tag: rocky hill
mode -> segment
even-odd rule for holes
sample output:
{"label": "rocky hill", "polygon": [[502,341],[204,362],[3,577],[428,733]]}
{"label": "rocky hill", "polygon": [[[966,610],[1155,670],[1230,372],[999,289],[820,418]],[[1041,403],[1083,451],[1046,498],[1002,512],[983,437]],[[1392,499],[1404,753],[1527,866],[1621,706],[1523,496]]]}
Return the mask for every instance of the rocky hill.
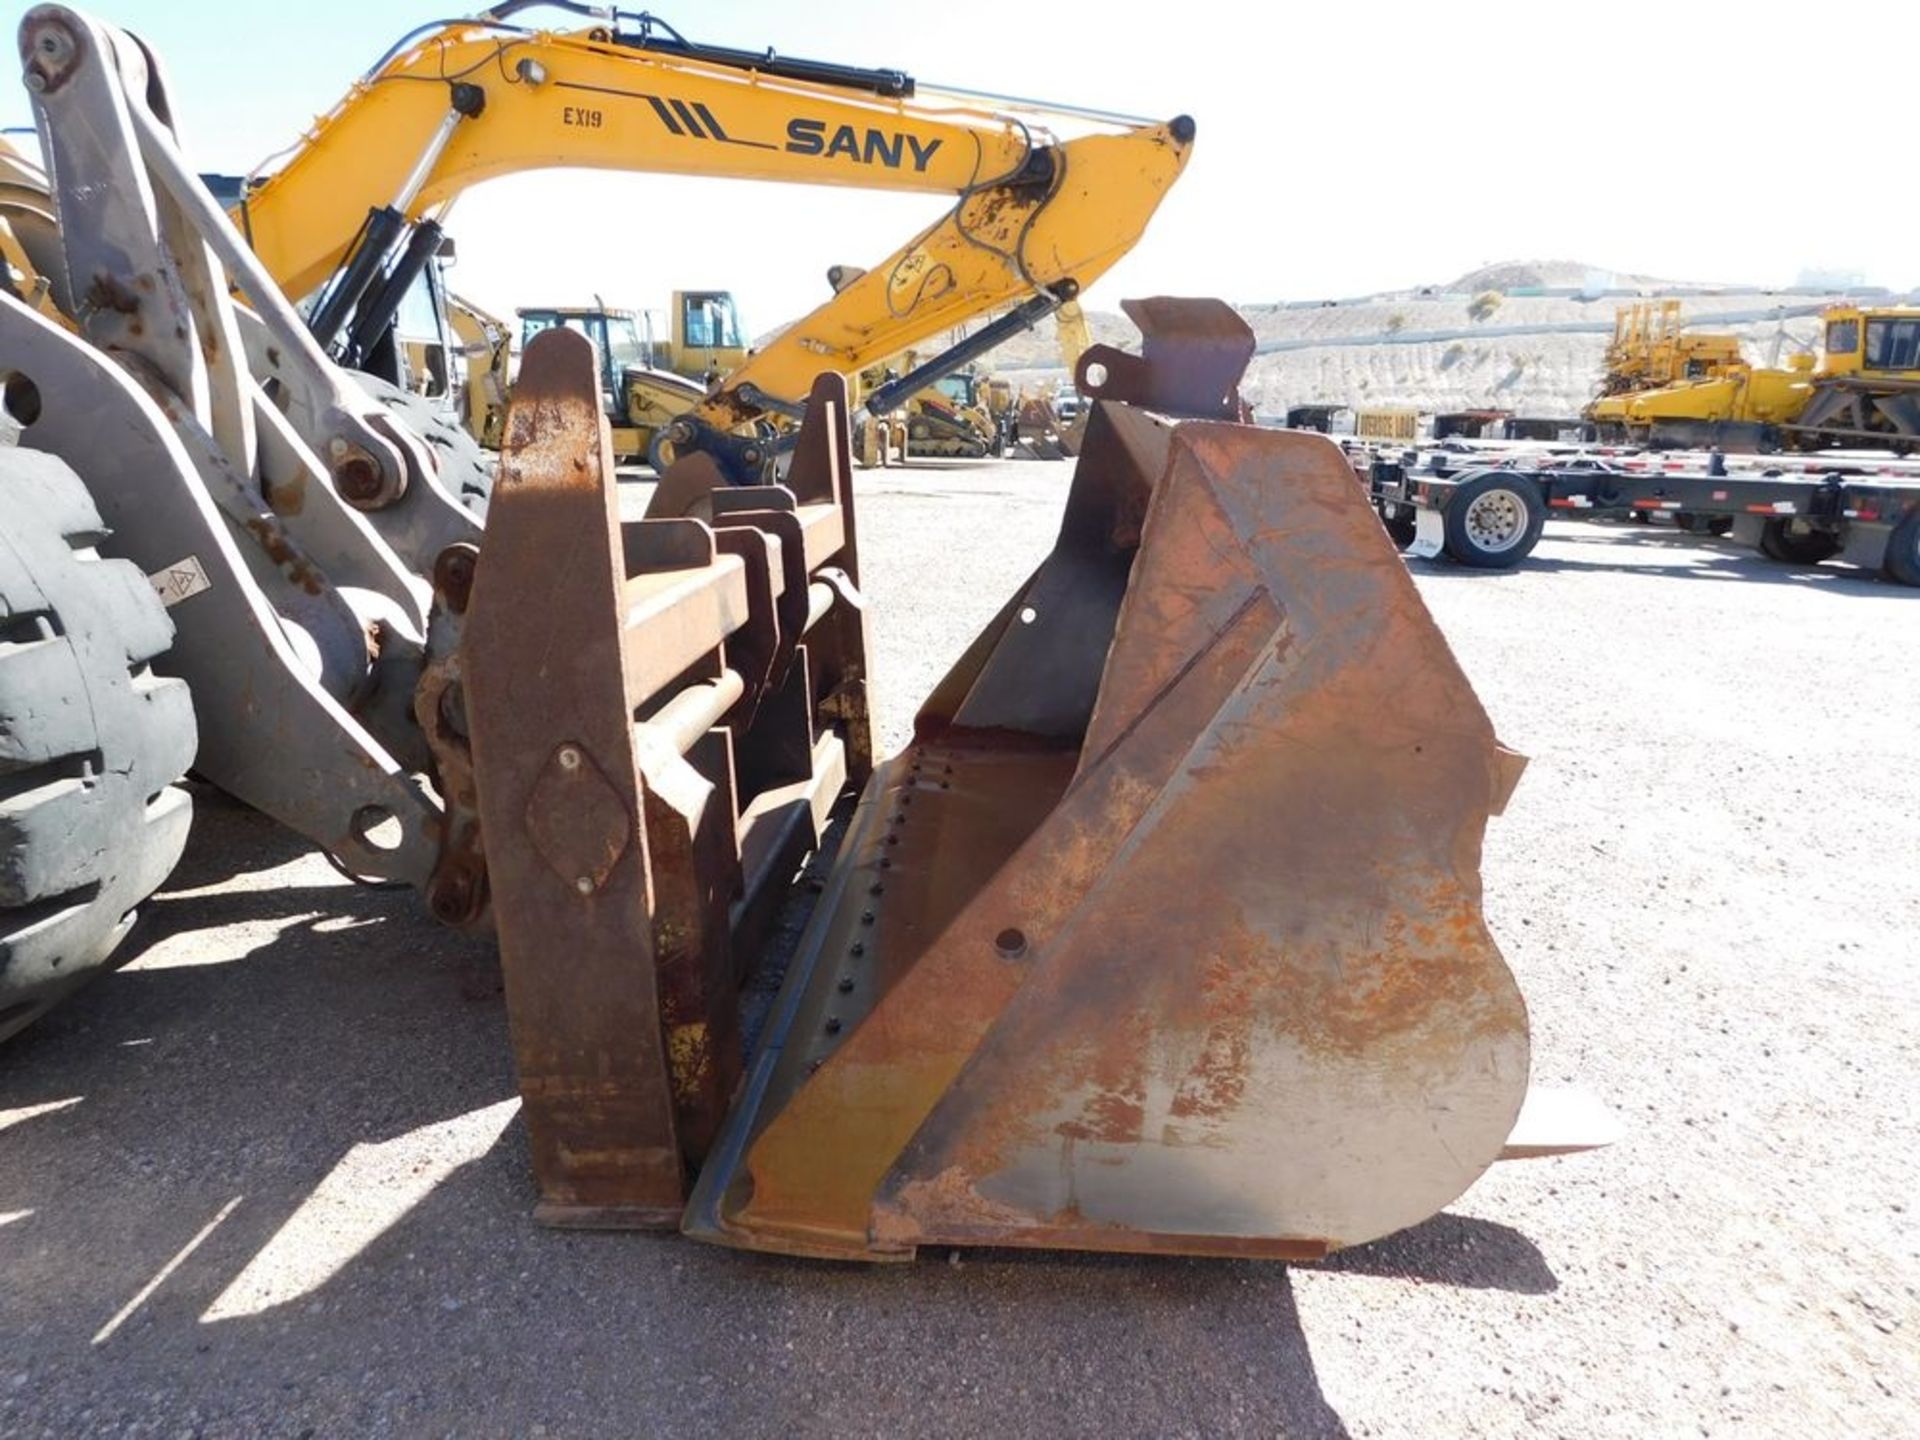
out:
{"label": "rocky hill", "polygon": [[[1817,344],[1821,308],[1854,292],[1690,284],[1615,273],[1574,261],[1514,261],[1488,266],[1442,284],[1343,300],[1241,304],[1237,307],[1255,331],[1259,347],[1242,389],[1262,417],[1279,416],[1291,405],[1407,406],[1428,412],[1492,406],[1531,415],[1575,415],[1595,393],[1617,307],[1638,299],[1680,298],[1691,328],[1737,334],[1754,363],[1774,363]],[[984,364],[1023,383],[1049,385],[1065,378],[1051,324],[1003,344]],[[1089,317],[1096,341],[1137,350],[1138,334],[1122,314],[1094,310]],[[1904,298],[1874,291],[1878,301]]]}

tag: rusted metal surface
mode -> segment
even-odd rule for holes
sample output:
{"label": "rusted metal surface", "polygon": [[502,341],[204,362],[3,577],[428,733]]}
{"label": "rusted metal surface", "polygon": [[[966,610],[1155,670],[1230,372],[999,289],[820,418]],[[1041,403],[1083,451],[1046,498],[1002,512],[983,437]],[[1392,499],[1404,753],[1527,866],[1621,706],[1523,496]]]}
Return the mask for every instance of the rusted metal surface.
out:
{"label": "rusted metal surface", "polygon": [[489,895],[465,701],[461,641],[478,563],[478,546],[458,541],[441,552],[431,571],[434,599],[428,649],[429,658],[413,696],[414,717],[430,753],[436,786],[443,806],[440,850],[424,892],[429,908],[441,923],[459,927],[476,926],[488,920]]}
{"label": "rusted metal surface", "polygon": [[1048,460],[1064,459],[1071,453],[1062,441],[1060,420],[1051,402],[1040,396],[1022,396],[1016,412],[1016,437],[1012,453],[1015,457]]}
{"label": "rusted metal surface", "polygon": [[[590,341],[554,332],[529,347],[519,372],[463,645],[468,718],[516,1061],[544,1218],[669,1225],[681,1203],[684,1164],[669,1079],[654,965],[647,845],[638,823],[643,799],[633,738],[622,629],[625,575],[610,445],[594,394],[596,361]],[[568,819],[551,795],[564,752],[603,789],[608,802],[582,824],[600,839],[597,852],[556,842]],[[617,846],[608,837],[608,810],[623,831]],[[577,875],[555,870],[563,859],[575,859]]]}
{"label": "rusted metal surface", "polygon": [[[508,418],[503,466],[471,585],[459,662],[485,858],[543,1218],[556,1224],[660,1226],[678,1221],[685,1171],[704,1156],[742,1074],[738,997],[742,945],[765,935],[784,880],[818,842],[858,755],[866,755],[863,615],[846,573],[857,566],[845,484],[845,384],[835,379],[816,387],[791,485],[731,489],[687,464],[680,501],[636,522],[621,524],[608,430],[599,412],[592,345],[558,329],[529,346]],[[456,556],[439,568],[450,607],[464,577]]]}
{"label": "rusted metal surface", "polygon": [[[805,1254],[901,1259],[926,1242],[1309,1258],[1410,1225],[1448,1204],[1500,1155],[1528,1085],[1526,1008],[1480,916],[1480,836],[1519,775],[1334,447],[1322,438],[1215,423],[1175,424],[1144,411],[1106,402],[1095,407],[1056,548],[927,701],[911,747],[873,776],[742,1096],[697,1185],[685,1228],[720,1243]],[[1218,414],[1238,406],[1224,356],[1249,350],[1207,301],[1129,307],[1148,334],[1146,369],[1117,377],[1122,389]],[[1201,380],[1159,373],[1198,351],[1216,356]]]}
{"label": "rusted metal surface", "polygon": [[1134,356],[1102,344],[1085,350],[1075,370],[1076,389],[1090,400],[1107,400],[1142,406],[1174,416],[1236,420],[1247,419],[1237,386],[1255,347],[1255,336],[1242,318],[1222,300],[1157,297],[1122,301],[1122,309],[1142,332],[1142,354]]}

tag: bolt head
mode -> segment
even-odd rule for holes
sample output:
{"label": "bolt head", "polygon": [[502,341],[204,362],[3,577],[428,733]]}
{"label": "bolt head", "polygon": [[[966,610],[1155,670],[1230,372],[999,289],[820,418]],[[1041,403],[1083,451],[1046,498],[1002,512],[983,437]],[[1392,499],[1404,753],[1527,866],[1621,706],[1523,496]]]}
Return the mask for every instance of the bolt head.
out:
{"label": "bolt head", "polygon": [[581,876],[575,880],[575,888],[578,893],[584,896],[592,893],[594,889],[594,882],[590,876]]}
{"label": "bolt head", "polygon": [[454,613],[463,615],[469,605],[475,573],[475,549],[462,541],[447,547],[436,557],[433,568],[433,581],[435,589]]}
{"label": "bolt head", "polygon": [[570,771],[578,770],[582,757],[580,751],[572,745],[567,745],[560,748],[557,755],[558,763],[563,770]]}

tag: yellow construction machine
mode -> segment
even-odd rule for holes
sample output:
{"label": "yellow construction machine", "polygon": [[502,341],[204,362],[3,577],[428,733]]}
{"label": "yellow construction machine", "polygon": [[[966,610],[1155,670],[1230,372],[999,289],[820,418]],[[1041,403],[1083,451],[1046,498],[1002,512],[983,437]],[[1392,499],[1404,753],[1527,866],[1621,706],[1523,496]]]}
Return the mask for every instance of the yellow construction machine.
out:
{"label": "yellow construction machine", "polygon": [[[909,397],[888,419],[903,434],[906,457],[978,458],[1005,454],[1017,458],[1059,459],[1076,452],[1078,434],[1048,396],[1016,389],[1007,381],[970,364],[934,379]],[[1092,341],[1080,302],[1069,299],[1054,314],[1062,359],[1070,376]],[[892,385],[901,369],[932,373],[919,353],[912,350],[862,374],[855,392],[856,403],[868,392]],[[959,334],[953,342],[956,350],[966,338]],[[846,273],[845,267],[836,267],[836,278]]]}
{"label": "yellow construction machine", "polygon": [[1002,437],[991,407],[991,390],[988,378],[969,366],[943,377],[908,400],[906,415],[909,455],[950,455],[962,458],[978,458],[1001,453]]}
{"label": "yellow construction machine", "polygon": [[603,393],[617,457],[648,459],[665,427],[697,406],[725,375],[742,365],[748,353],[736,304],[731,292],[678,290],[672,293],[670,322],[664,339],[655,335],[650,314],[595,305],[567,307],[539,306],[517,308],[522,348],[545,329],[562,326],[577,330],[593,340],[601,356]]}
{"label": "yellow construction machine", "polygon": [[[933,379],[876,418],[900,437],[904,458],[948,458],[975,459],[1000,455],[1002,448],[1001,428],[985,378],[970,365]],[[923,372],[923,358],[911,349],[888,364],[871,367],[859,376],[853,390],[853,403],[861,405],[876,392],[897,393],[901,369]]]}
{"label": "yellow construction machine", "polygon": [[1823,312],[1821,355],[1792,355],[1786,368],[1758,367],[1739,361],[1717,367],[1710,373],[1625,397],[1623,425],[1626,439],[1664,446],[1714,446],[1731,450],[1819,449],[1833,447],[1888,449],[1902,454],[1920,447],[1920,308],[1842,306]]}
{"label": "yellow construction machine", "polygon": [[[656,172],[943,194],[956,200],[948,214],[839,288],[832,298],[736,366],[671,427],[670,454],[704,449],[735,479],[753,478],[774,453],[773,422],[797,418],[813,376],[824,365],[851,375],[987,313],[1006,313],[876,398],[886,409],[1070,300],[1128,251],[1185,165],[1194,133],[1190,119],[1163,122],[919,88],[907,75],[692,44],[653,16],[563,32],[527,28],[518,19],[543,0],[509,0],[473,20],[426,24],[396,43],[301,140],[277,171],[235,182],[231,213],[284,293],[306,298],[315,334],[343,364],[384,374],[393,316],[413,285],[430,283],[446,208],[467,187],[498,175],[550,166]],[[565,2],[549,8],[600,18],[602,11]],[[1049,125],[1083,132],[1060,139]]]}
{"label": "yellow construction machine", "polygon": [[[459,413],[467,430],[483,447],[497,450],[502,440],[513,353],[513,335],[507,324],[464,297],[448,292],[447,299],[449,326],[461,352],[464,402]],[[416,374],[427,368],[422,364],[411,367]]]}
{"label": "yellow construction machine", "polygon": [[[1252,332],[1220,301],[1128,301],[1143,351],[1087,350],[1075,377],[1093,412],[1054,548],[922,704],[909,746],[890,759],[874,752],[863,564],[840,351],[818,356],[792,444],[742,486],[697,453],[622,503],[594,344],[566,325],[536,335],[523,356],[490,489],[329,355],[182,154],[164,79],[138,40],[59,5],[24,17],[19,48],[48,166],[37,202],[9,207],[0,355],[0,1035],[103,969],[181,852],[191,820],[188,768],[306,836],[350,876],[417,887],[439,921],[495,934],[542,1220],[564,1225],[676,1227],[715,1243],[803,1255],[900,1261],[925,1243],[1309,1258],[1413,1224],[1452,1202],[1498,1158],[1582,1147],[1599,1136],[1535,1123],[1526,1005],[1481,916],[1480,840],[1520,775],[1338,450],[1322,438],[1235,424]],[[452,103],[449,147],[499,116],[511,137],[654,126],[688,146],[741,146],[752,163],[938,168],[954,138],[876,102],[857,125],[806,77],[829,71],[756,51],[679,90],[679,52],[651,91],[563,84],[554,45],[495,16],[428,43],[427,83],[372,86],[396,136],[410,106]],[[1044,194],[1163,190],[1194,132],[1179,122],[1088,149],[965,151],[963,172],[1017,178],[970,194],[901,259],[997,244],[997,264],[1065,287],[1113,243],[1048,224]],[[743,1026],[743,979],[781,963],[777,915],[813,903],[764,1026]],[[628,68],[651,50],[609,26],[566,46]],[[762,380],[784,385],[804,349],[787,346]],[[482,111],[458,86],[504,84]],[[794,881],[812,851],[820,890]]]}
{"label": "yellow construction machine", "polygon": [[1587,407],[1584,417],[1602,441],[1630,440],[1626,412],[1636,394],[1721,374],[1744,364],[1740,341],[1734,335],[1689,333],[1684,325],[1680,300],[1665,300],[1657,302],[1638,302],[1617,308],[1614,333],[1607,349],[1599,396]]}

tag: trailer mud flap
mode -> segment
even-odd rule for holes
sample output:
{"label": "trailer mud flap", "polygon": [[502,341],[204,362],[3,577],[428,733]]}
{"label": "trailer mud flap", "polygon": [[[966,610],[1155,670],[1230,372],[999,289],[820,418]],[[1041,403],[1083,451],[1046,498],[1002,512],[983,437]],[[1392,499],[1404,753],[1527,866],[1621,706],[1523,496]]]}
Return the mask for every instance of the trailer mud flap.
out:
{"label": "trailer mud flap", "polygon": [[683,1228],[697,1238],[758,1249],[847,1258],[904,1258],[929,1242],[1309,1258],[1414,1224],[1452,1202],[1502,1153],[1527,1092],[1529,1039],[1523,1000],[1480,915],[1481,835],[1519,776],[1337,448],[1324,438],[1215,422],[1177,423],[1126,402],[1187,392],[1231,414],[1242,353],[1223,387],[1212,374],[1246,328],[1217,302],[1154,301],[1144,357],[1120,357],[1091,419],[1056,547],[927,701],[908,749],[873,774],[736,1104],[700,1176]]}
{"label": "trailer mud flap", "polygon": [[1407,557],[1429,559],[1438,556],[1445,549],[1445,520],[1441,511],[1423,506],[1415,508],[1415,536],[1403,552]]}

